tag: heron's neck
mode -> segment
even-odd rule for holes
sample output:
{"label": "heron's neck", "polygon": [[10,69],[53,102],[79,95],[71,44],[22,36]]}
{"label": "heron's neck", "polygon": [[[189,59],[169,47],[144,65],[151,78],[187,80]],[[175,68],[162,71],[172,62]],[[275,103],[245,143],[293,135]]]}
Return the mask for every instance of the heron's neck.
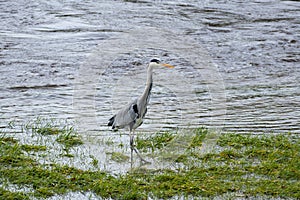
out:
{"label": "heron's neck", "polygon": [[147,75],[147,80],[145,89],[142,96],[141,95],[141,99],[145,100],[146,101],[150,100],[149,99],[150,94],[151,92],[153,79],[152,78],[153,70],[153,66],[148,66]]}
{"label": "heron's neck", "polygon": [[153,71],[153,67],[151,66],[149,66],[147,70],[147,76],[146,89],[150,84],[151,86],[153,81],[152,77]]}

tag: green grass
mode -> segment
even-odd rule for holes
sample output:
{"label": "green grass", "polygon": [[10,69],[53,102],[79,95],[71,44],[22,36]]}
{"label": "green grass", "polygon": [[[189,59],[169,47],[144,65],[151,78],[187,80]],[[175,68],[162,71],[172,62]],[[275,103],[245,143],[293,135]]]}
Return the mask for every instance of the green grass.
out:
{"label": "green grass", "polygon": [[111,156],[111,160],[115,161],[116,162],[121,163],[127,161],[129,161],[129,156],[126,155],[122,153],[118,152],[108,152],[105,154],[109,154]]}
{"label": "green grass", "polygon": [[57,135],[56,141],[68,148],[79,145],[83,144],[83,142],[72,126],[67,126],[59,127],[62,125],[57,124],[57,123],[54,119],[50,120],[38,118],[36,121],[26,124],[25,129],[26,130],[30,130],[34,133],[38,134],[42,136],[46,136]]}
{"label": "green grass", "polygon": [[83,144],[83,142],[82,140],[77,133],[74,133],[73,129],[69,129],[71,130],[66,130],[62,131],[62,132],[56,140],[58,142],[66,146],[66,147],[70,147],[77,146]]}
{"label": "green grass", "polygon": [[167,132],[163,132],[158,134],[152,135],[149,137],[145,139],[140,139],[139,137],[137,138],[136,147],[142,151],[142,152],[146,152],[150,150],[153,152],[157,149],[160,149],[164,147],[175,137],[175,133]]}
{"label": "green grass", "polygon": [[[130,171],[125,174],[112,174],[98,170],[83,170],[68,166],[54,163],[41,164],[32,154],[39,152],[44,152],[48,150],[46,146],[34,144],[22,144],[14,138],[3,133],[0,137],[0,179],[3,183],[0,187],[0,199],[15,199],[46,198],[55,195],[62,195],[72,191],[91,192],[104,198],[123,199],[144,199],[148,197],[164,199],[179,196],[212,198],[230,193],[233,200],[236,194],[245,198],[249,197],[288,198],[300,199],[300,143],[299,136],[291,134],[267,135],[258,135],[222,134],[217,138],[216,145],[213,150],[204,154],[199,153],[204,143],[209,137],[210,131],[204,128],[199,129],[187,130],[194,134],[189,146],[184,153],[174,161],[182,166],[175,169],[165,169],[155,170],[139,169]],[[74,129],[54,127],[49,124],[45,126],[40,125],[34,127],[35,133],[44,136],[49,135],[57,138],[56,142],[66,146],[70,145],[74,148],[79,148],[82,141],[77,143],[78,137]],[[138,138],[137,147],[144,152],[156,152],[166,147],[176,136],[176,131],[157,133],[149,137]],[[129,162],[125,155],[113,152],[111,154],[112,158],[119,162],[121,167],[123,162]],[[5,185],[12,185],[19,188],[31,188],[28,190],[11,190]],[[93,159],[93,164],[98,165],[97,160]],[[76,142],[64,141],[70,139]]]}

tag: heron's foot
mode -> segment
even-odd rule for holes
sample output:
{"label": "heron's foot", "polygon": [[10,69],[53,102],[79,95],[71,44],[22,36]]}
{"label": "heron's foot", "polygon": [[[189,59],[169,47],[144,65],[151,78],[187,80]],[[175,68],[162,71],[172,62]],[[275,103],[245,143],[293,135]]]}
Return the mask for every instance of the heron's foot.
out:
{"label": "heron's foot", "polygon": [[140,160],[141,165],[144,165],[151,164],[151,162],[146,160],[142,157],[140,156],[142,155],[137,154]]}
{"label": "heron's foot", "polygon": [[142,157],[137,149],[133,144],[131,147],[133,151],[134,150],[137,155],[138,156],[140,160],[143,165],[148,164],[152,163],[151,162],[146,160]]}
{"label": "heron's foot", "polygon": [[141,164],[144,165],[151,164],[151,162],[144,159],[145,158],[140,157]]}

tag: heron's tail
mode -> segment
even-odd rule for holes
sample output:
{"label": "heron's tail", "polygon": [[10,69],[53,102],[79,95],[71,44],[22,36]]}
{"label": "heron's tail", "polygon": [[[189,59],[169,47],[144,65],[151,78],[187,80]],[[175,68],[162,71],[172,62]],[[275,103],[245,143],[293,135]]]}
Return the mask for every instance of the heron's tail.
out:
{"label": "heron's tail", "polygon": [[115,115],[109,119],[108,126],[113,126],[112,128],[114,129],[114,125],[113,125],[115,120],[115,116],[117,115]]}

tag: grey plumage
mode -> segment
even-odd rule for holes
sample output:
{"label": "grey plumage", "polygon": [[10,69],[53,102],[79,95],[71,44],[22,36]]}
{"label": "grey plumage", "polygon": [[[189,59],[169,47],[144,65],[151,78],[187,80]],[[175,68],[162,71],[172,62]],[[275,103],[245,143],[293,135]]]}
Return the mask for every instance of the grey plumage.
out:
{"label": "grey plumage", "polygon": [[135,151],[142,161],[146,162],[139,154],[137,150],[134,146],[133,144],[133,140],[134,134],[131,133],[144,122],[143,121],[143,120],[147,112],[147,106],[149,102],[152,88],[152,84],[153,80],[152,81],[153,68],[159,66],[164,66],[169,68],[173,68],[174,67],[168,64],[160,64],[160,63],[157,59],[153,59],[148,66],[147,73],[147,80],[145,89],[142,95],[138,98],[131,102],[127,105],[118,111],[114,116],[109,119],[108,126],[112,126],[112,129],[117,129],[128,128],[130,132],[130,136],[131,154],[133,150]]}
{"label": "grey plumage", "polygon": [[122,128],[129,127],[130,132],[131,131],[136,123],[137,119],[139,119],[139,112],[137,104],[137,99],[135,100],[120,110],[111,118],[109,120],[108,126],[112,126],[112,129],[118,129]]}
{"label": "grey plumage", "polygon": [[140,98],[136,99],[120,110],[111,118],[109,120],[108,126],[112,126],[112,129],[120,129],[128,127],[131,132],[133,130],[140,126],[143,122],[143,118],[144,118],[147,112],[147,106],[149,102],[151,93],[152,86],[152,82],[148,88],[146,87],[147,90],[145,90],[145,95],[142,95]]}

